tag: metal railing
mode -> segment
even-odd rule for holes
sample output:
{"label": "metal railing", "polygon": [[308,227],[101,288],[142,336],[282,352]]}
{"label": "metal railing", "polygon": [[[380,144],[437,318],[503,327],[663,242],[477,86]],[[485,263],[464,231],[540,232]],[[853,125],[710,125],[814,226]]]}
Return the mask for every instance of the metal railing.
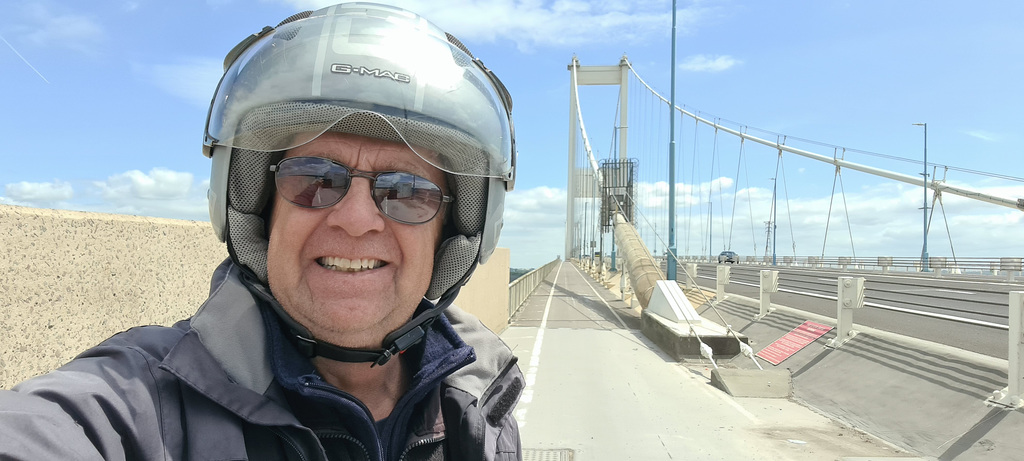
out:
{"label": "metal railing", "polygon": [[[776,260],[776,266],[872,270],[908,272],[922,272],[921,257],[896,257],[884,256],[857,258],[843,256],[833,257],[808,256],[804,257],[778,256]],[[1024,257],[961,257],[929,256],[928,261],[928,271],[938,275],[943,274],[1005,275],[1020,274],[1024,268]],[[772,266],[772,256],[754,257],[750,256],[740,256],[739,264],[766,266]],[[687,262],[717,262],[717,256],[680,256],[677,260],[681,263]],[[664,264],[664,257],[659,257],[659,263]]]}
{"label": "metal railing", "polygon": [[509,319],[511,319],[530,295],[544,280],[551,271],[562,261],[559,257],[541,267],[529,272],[509,283],[509,302],[508,307]]}

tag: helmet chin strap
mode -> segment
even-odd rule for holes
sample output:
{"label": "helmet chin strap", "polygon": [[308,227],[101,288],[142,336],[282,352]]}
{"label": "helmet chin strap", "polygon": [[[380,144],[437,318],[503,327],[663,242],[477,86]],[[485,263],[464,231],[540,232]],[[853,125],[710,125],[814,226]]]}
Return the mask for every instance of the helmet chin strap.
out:
{"label": "helmet chin strap", "polygon": [[243,266],[242,279],[252,292],[270,305],[286,325],[288,330],[286,335],[301,353],[310,358],[321,357],[341,362],[354,363],[372,363],[371,367],[385,364],[392,358],[402,353],[423,340],[429,327],[454,300],[459,291],[460,284],[444,293],[434,306],[416,315],[397,330],[384,337],[381,349],[362,349],[343,347],[315,338],[308,330],[291,317],[263,284],[258,282],[255,276]]}

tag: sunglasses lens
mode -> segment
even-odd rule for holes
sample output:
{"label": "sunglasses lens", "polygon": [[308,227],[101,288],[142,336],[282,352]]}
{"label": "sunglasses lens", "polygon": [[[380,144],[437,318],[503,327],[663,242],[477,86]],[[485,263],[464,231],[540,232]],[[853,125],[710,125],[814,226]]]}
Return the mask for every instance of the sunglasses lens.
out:
{"label": "sunglasses lens", "polygon": [[[297,206],[309,208],[325,208],[336,204],[346,195],[352,180],[350,170],[345,166],[324,158],[308,157],[292,157],[281,161],[276,168],[275,181],[279,195]],[[402,172],[378,173],[373,181],[373,199],[380,211],[395,221],[410,224],[418,224],[428,222],[436,216],[444,201],[444,195],[439,186],[422,177]],[[357,171],[357,176],[371,178],[370,174]]]}
{"label": "sunglasses lens", "polygon": [[282,197],[295,204],[302,207],[317,208],[329,207],[336,203],[344,196],[348,189],[351,181],[348,170],[342,166],[325,159],[304,157],[294,157],[282,161],[278,166],[275,182],[279,193]]}
{"label": "sunglasses lens", "polygon": [[424,178],[407,173],[395,172],[382,174],[377,177],[373,192],[375,201],[382,212],[396,221],[413,224],[423,223],[432,219],[437,213],[442,205],[443,193],[437,185]]}

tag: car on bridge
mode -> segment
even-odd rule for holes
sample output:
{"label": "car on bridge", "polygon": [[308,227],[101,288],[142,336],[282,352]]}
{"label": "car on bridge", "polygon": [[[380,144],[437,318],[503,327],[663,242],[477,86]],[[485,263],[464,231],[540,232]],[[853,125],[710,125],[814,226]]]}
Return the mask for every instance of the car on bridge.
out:
{"label": "car on bridge", "polygon": [[729,263],[736,264],[738,261],[738,255],[732,251],[727,250],[721,252],[718,256],[718,263]]}

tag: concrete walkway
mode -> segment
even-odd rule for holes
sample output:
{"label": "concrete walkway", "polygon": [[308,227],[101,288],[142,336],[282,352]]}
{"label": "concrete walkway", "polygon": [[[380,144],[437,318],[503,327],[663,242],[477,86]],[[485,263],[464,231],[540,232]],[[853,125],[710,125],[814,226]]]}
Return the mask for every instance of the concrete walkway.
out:
{"label": "concrete walkway", "polygon": [[834,460],[916,458],[875,438],[835,422],[788,399],[734,398],[710,385],[710,364],[679,364],[661,351],[639,333],[639,313],[570,263],[562,263],[531,296],[502,336],[519,357],[528,384],[516,412],[522,434],[525,460],[617,461],[622,460]]}

